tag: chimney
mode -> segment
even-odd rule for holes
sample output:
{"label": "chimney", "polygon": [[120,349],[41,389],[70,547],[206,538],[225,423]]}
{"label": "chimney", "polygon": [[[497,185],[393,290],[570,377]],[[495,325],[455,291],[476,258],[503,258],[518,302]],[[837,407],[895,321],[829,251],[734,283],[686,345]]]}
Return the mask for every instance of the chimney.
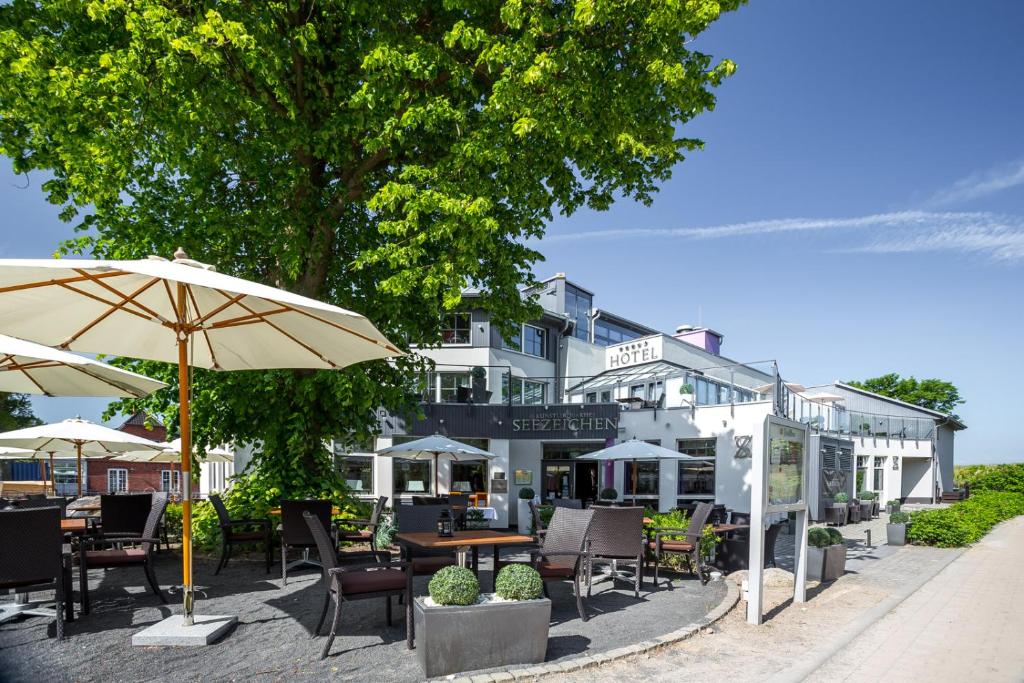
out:
{"label": "chimney", "polygon": [[720,355],[720,348],[724,337],[719,333],[709,328],[703,327],[698,327],[687,324],[681,324],[676,329],[676,333],[673,335],[676,339],[701,348],[707,352],[716,355]]}

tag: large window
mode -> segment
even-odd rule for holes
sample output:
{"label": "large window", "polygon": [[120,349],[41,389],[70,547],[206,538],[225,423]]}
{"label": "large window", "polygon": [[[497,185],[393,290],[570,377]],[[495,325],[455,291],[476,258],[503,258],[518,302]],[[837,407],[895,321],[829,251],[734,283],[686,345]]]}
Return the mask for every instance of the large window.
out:
{"label": "large window", "polygon": [[503,339],[502,344],[503,348],[542,358],[547,358],[547,329],[529,324],[524,324],[512,336]]}
{"label": "large window", "polygon": [[181,490],[181,472],[177,470],[161,470],[161,486],[160,490],[163,492],[177,492]]}
{"label": "large window", "polygon": [[432,462],[427,460],[415,460],[399,458],[393,458],[393,482],[395,494],[433,495]]}
{"label": "large window", "polygon": [[575,321],[574,336],[585,341],[590,341],[590,313],[592,306],[592,295],[572,285],[567,283],[565,287],[565,314]]}
{"label": "large window", "polygon": [[442,327],[442,341],[445,344],[462,345],[467,345],[471,343],[471,314],[467,312],[457,312],[445,314]]}
{"label": "large window", "polygon": [[[625,463],[624,476],[624,485],[625,495],[629,497],[656,497],[659,493],[659,474],[660,470],[658,461],[642,461],[634,462],[630,461]],[[636,492],[633,491],[634,469],[636,467]]]}
{"label": "large window", "polygon": [[512,379],[507,373],[502,375],[502,401],[514,404],[541,405],[545,403],[546,395],[546,382],[536,381],[512,377]]}
{"label": "large window", "polygon": [[458,387],[470,387],[470,373],[438,373],[439,401],[444,402],[453,402],[457,400],[458,392]]}
{"label": "large window", "polygon": [[679,462],[678,483],[678,495],[686,497],[714,497],[715,473],[716,439],[679,439],[677,443],[677,450],[682,453],[696,457],[701,460],[688,460]]}
{"label": "large window", "polygon": [[119,468],[112,468],[107,471],[108,487],[108,493],[115,493],[126,492],[128,489],[128,473],[127,469]]}
{"label": "large window", "polygon": [[369,455],[361,455],[347,454],[336,460],[338,470],[350,489],[357,495],[368,495],[373,493],[373,469],[374,457]]}
{"label": "large window", "polygon": [[451,466],[451,474],[450,491],[465,493],[487,493],[487,461],[480,461],[452,461]]}
{"label": "large window", "polygon": [[856,486],[856,490],[858,493],[863,490],[867,482],[868,456],[857,456]]}
{"label": "large window", "polygon": [[608,346],[628,341],[644,336],[644,334],[617,324],[610,322],[599,317],[593,322],[594,332],[594,343],[601,346]]}
{"label": "large window", "polygon": [[876,492],[882,492],[884,485],[884,470],[886,458],[879,456],[875,456],[873,460],[873,483],[872,490]]}

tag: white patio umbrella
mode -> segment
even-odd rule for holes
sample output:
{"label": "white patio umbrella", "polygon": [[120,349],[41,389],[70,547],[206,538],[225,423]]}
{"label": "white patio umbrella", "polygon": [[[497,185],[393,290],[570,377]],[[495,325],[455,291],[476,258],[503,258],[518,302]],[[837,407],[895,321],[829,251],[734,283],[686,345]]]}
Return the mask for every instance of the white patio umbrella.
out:
{"label": "white patio umbrella", "polygon": [[141,437],[93,423],[77,417],[59,422],[0,433],[0,445],[15,447],[50,453],[74,453],[77,457],[78,487],[78,496],[82,495],[81,461],[83,457],[102,458],[131,450],[164,450],[160,444]]}
{"label": "white patio umbrella", "polygon": [[440,455],[447,455],[454,460],[465,459],[474,459],[483,458],[489,460],[497,457],[492,453],[438,434],[404,443],[391,446],[377,451],[377,455],[410,459],[434,459],[434,495],[438,494],[438,463]]}
{"label": "white patio umbrella", "polygon": [[[173,463],[180,462],[181,456],[181,438],[168,442],[161,443],[165,450],[160,451],[133,451],[114,456],[111,460],[116,461],[139,462],[164,462]],[[198,459],[203,462],[234,462],[234,453],[222,446],[218,446],[198,453]]]}
{"label": "white patio umbrella", "polygon": [[701,460],[701,458],[685,454],[654,444],[634,438],[603,449],[579,456],[577,459],[584,460],[619,461],[632,461],[632,482],[633,500],[636,501],[637,481],[637,472],[636,461],[641,460]]}
{"label": "white patio umbrella", "polygon": [[285,291],[216,272],[212,267],[192,260],[179,248],[173,262],[159,257],[133,261],[59,260],[0,260],[0,331],[65,349],[178,363],[182,475],[184,479],[183,522],[183,576],[184,626],[193,625],[193,607],[190,451],[189,366],[223,370],[291,368],[336,369],[359,362],[402,355],[363,315]]}
{"label": "white patio umbrella", "polygon": [[[785,387],[792,392],[799,393],[806,391],[806,387],[798,383],[792,382],[784,383]],[[768,393],[774,391],[774,383],[766,383],[753,389],[758,393]]]}
{"label": "white patio umbrella", "polygon": [[0,391],[14,393],[26,393],[61,396],[143,397],[167,385],[165,383],[94,360],[39,344],[0,334]]}

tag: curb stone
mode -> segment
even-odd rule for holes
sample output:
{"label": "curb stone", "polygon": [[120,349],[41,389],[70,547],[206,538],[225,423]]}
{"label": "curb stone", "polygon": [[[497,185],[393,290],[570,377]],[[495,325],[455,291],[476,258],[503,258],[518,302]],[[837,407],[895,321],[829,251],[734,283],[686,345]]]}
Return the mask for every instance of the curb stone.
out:
{"label": "curb stone", "polygon": [[569,671],[596,668],[608,663],[656,651],[678,642],[688,639],[723,617],[738,603],[740,596],[739,587],[730,581],[726,581],[726,595],[722,602],[700,620],[684,626],[677,630],[650,640],[583,657],[578,657],[542,665],[507,669],[492,674],[494,681],[517,680],[535,680],[545,676],[563,674]]}

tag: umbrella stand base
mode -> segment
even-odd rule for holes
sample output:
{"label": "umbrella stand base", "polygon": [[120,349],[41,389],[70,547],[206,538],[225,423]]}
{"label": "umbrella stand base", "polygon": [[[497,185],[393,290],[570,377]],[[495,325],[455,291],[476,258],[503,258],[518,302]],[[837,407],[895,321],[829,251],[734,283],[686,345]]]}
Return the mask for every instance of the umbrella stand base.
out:
{"label": "umbrella stand base", "polygon": [[168,646],[181,647],[210,645],[225,635],[237,622],[237,616],[215,615],[195,615],[192,627],[183,625],[183,615],[173,615],[133,635],[132,646]]}

